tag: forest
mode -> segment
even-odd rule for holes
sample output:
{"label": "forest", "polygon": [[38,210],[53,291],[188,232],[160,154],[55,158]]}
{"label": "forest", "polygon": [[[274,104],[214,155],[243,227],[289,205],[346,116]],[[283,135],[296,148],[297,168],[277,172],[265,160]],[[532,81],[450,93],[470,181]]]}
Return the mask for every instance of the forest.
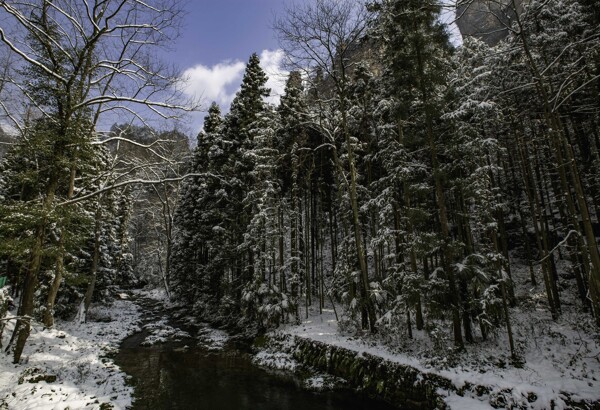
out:
{"label": "forest", "polygon": [[[294,9],[274,24],[282,45],[297,70],[291,72],[279,106],[264,104],[266,79],[255,54],[248,62],[241,88],[224,117],[215,104],[210,109],[189,166],[194,176],[183,181],[174,220],[174,238],[170,251],[169,284],[172,293],[195,313],[263,331],[284,322],[299,322],[312,305],[337,307],[336,316],[347,331],[378,334],[385,339],[412,338],[415,332],[424,332],[443,345],[447,341],[459,351],[500,332],[506,333],[511,357],[515,364],[522,360],[511,330],[511,309],[520,302],[514,288],[526,284],[546,299],[539,302],[554,319],[560,318],[562,298],[577,299],[577,309],[599,325],[600,261],[598,251],[598,85],[598,8],[594,2],[572,1],[530,2],[523,10],[515,8],[513,23],[505,40],[492,47],[470,36],[458,47],[451,44],[435,2],[395,1],[374,3],[363,9],[328,1]],[[526,266],[528,273],[516,284],[512,272],[514,266]]]}
{"label": "forest", "polygon": [[[5,276],[18,309],[7,350],[18,364],[35,320],[50,329],[58,317],[85,321],[89,305],[113,298],[118,289],[148,286],[165,288],[172,303],[183,306],[191,316],[234,331],[261,334],[284,324],[300,324],[312,310],[333,310],[342,332],[396,346],[410,346],[413,339],[454,357],[491,342],[510,357],[510,366],[521,367],[526,361],[520,328],[542,316],[559,322],[567,310],[579,320],[581,328],[597,336],[600,316],[600,8],[596,0],[539,0],[499,2],[503,15],[500,41],[474,35],[451,41],[448,25],[439,17],[449,6],[436,0],[312,1],[295,3],[272,24],[291,71],[278,104],[268,102],[267,76],[256,54],[249,56],[239,91],[225,112],[216,104],[190,100],[181,92],[178,72],[152,58],[152,50],[173,41],[182,7],[177,1],[68,1],[0,1],[0,13],[12,23],[0,22],[0,112],[0,275]],[[207,110],[202,129],[194,139],[172,123],[197,110]],[[7,313],[9,293],[0,289],[1,317]]]}

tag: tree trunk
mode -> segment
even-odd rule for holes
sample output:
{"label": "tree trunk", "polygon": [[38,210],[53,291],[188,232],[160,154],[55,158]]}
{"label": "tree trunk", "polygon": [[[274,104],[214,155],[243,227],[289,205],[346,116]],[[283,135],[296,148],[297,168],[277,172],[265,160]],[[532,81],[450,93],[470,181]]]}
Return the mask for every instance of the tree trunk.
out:
{"label": "tree trunk", "polygon": [[[62,231],[58,244],[58,253],[55,265],[55,274],[48,293],[43,319],[44,324],[48,329],[54,326],[54,305],[64,273],[64,257],[65,253],[64,244],[64,234]],[[69,189],[67,197],[67,200],[73,199],[74,189],[76,170],[73,166],[70,174]]]}
{"label": "tree trunk", "polygon": [[361,295],[362,303],[366,308],[366,312],[368,316],[369,328],[372,333],[376,333],[376,317],[373,303],[369,296],[369,288],[368,269],[365,251],[363,247],[362,231],[360,223],[359,210],[357,194],[357,173],[355,163],[354,151],[351,144],[350,135],[347,129],[347,113],[343,109],[342,114],[343,127],[345,135],[345,140],[350,170],[350,183],[349,190],[352,213],[352,220],[355,244],[361,275]]}
{"label": "tree trunk", "polygon": [[[40,222],[36,230],[34,246],[31,250],[31,254],[29,266],[25,278],[25,282],[21,298],[21,302],[19,310],[19,316],[33,317],[34,307],[34,297],[38,282],[38,275],[40,270],[42,258],[42,254],[46,231],[47,218],[44,216]],[[17,335],[17,339],[13,354],[13,362],[18,364],[30,332],[31,324],[29,320],[18,319],[16,323],[12,340],[14,340],[14,336]],[[55,173],[49,182],[43,204],[43,212],[48,213],[54,201],[55,194],[58,186],[58,178]]]}
{"label": "tree trunk", "polygon": [[99,204],[95,214],[94,243],[94,247],[91,270],[90,277],[90,281],[88,284],[84,298],[83,317],[80,318],[81,322],[86,322],[89,308],[91,304],[95,287],[97,276],[100,254],[100,231],[102,214],[102,210]]}

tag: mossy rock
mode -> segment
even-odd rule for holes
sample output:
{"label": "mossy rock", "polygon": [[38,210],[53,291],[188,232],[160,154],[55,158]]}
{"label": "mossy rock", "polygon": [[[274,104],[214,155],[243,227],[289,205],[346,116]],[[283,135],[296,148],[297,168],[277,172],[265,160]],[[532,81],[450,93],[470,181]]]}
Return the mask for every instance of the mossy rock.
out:
{"label": "mossy rock", "polygon": [[350,386],[363,391],[369,395],[383,399],[394,405],[409,409],[443,409],[447,408],[443,398],[438,394],[438,390],[453,391],[461,395],[470,392],[479,396],[490,394],[490,388],[486,386],[467,384],[458,389],[450,380],[437,374],[425,372],[408,365],[392,362],[368,353],[359,354],[355,351],[303,338],[299,336],[294,336],[293,356],[298,362],[348,381]]}
{"label": "mossy rock", "polygon": [[18,380],[18,384],[23,384],[24,382],[33,383],[31,384],[38,383],[44,381],[48,383],[54,383],[57,379],[58,376],[44,373],[41,369],[37,368],[28,368],[22,373]]}
{"label": "mossy rock", "polygon": [[269,345],[270,340],[269,339],[266,335],[260,335],[256,337],[253,342],[253,346],[256,348],[263,348]]}

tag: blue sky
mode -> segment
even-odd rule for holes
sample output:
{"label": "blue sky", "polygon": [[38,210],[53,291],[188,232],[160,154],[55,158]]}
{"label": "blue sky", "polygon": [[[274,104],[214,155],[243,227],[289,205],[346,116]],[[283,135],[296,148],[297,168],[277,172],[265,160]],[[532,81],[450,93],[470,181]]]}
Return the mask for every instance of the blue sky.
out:
{"label": "blue sky", "polygon": [[277,41],[270,27],[274,15],[282,13],[286,0],[189,0],[186,8],[188,12],[185,18],[182,36],[177,42],[177,50],[176,54],[180,63],[187,67],[199,64],[211,66],[230,59],[247,59],[253,51],[259,52],[264,49],[277,49]]}
{"label": "blue sky", "polygon": [[[271,102],[276,102],[283,89],[287,72],[282,68],[283,54],[278,48],[278,43],[271,26],[275,16],[282,13],[287,0],[189,0],[181,36],[166,57],[178,65],[187,81],[184,90],[190,96],[200,98],[203,103],[203,108],[207,109],[211,102],[216,101],[226,112],[240,84],[245,66],[251,54],[255,51],[260,57],[263,68],[270,77],[268,85],[272,90]],[[194,136],[201,127],[205,113],[193,114],[189,129]]]}
{"label": "blue sky", "polygon": [[[259,55],[263,68],[269,77],[268,87],[273,91],[269,102],[277,103],[279,95],[283,92],[285,81],[288,73],[283,67],[283,54],[278,48],[278,43],[274,32],[271,27],[276,16],[284,13],[286,4],[301,3],[306,0],[188,0],[186,7],[187,11],[181,33],[173,49],[166,57],[180,67],[186,81],[184,89],[187,95],[201,100],[205,111],[213,100],[226,112],[241,82],[246,62],[253,51]],[[201,128],[205,112],[193,114],[188,125],[189,131],[194,137]],[[445,21],[450,21],[454,14],[446,12]],[[452,0],[441,0],[449,5]]]}

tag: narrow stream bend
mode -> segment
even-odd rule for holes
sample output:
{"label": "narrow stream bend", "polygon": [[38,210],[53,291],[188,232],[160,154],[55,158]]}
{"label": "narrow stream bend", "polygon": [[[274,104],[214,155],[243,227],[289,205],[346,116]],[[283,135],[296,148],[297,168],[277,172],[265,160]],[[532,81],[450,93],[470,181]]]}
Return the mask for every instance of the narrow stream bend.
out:
{"label": "narrow stream bend", "polygon": [[350,390],[321,392],[317,393],[302,389],[293,378],[272,374],[253,365],[248,354],[243,353],[230,346],[216,353],[196,344],[194,339],[151,346],[141,345],[148,332],[143,331],[124,340],[115,361],[131,378],[135,389],[133,409],[163,409],[250,410],[388,410],[393,408],[388,404],[370,399]]}

